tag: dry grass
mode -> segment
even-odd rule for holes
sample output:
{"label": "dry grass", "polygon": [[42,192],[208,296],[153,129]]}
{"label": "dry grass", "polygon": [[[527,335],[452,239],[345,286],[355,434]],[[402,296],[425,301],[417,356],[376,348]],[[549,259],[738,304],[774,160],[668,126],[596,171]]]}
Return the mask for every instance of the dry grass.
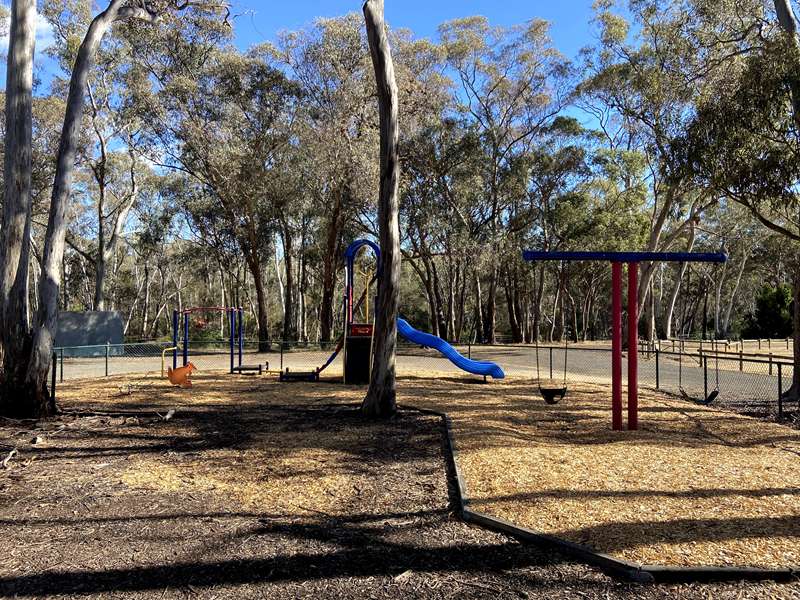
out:
{"label": "dry grass", "polygon": [[[483,386],[467,377],[453,379],[430,373],[401,379],[399,395],[401,403],[446,411],[452,416],[459,456],[473,508],[637,562],[688,565],[792,566],[800,564],[800,433],[789,428],[709,408],[695,406],[651,392],[641,393],[641,432],[610,432],[609,388],[572,385],[568,398],[556,407],[546,406],[530,381],[512,379]],[[360,427],[357,433],[338,432],[334,441],[309,447],[301,432],[262,431],[262,438],[246,448],[223,447],[197,461],[173,465],[169,459],[134,459],[121,478],[126,485],[175,491],[210,490],[244,506],[260,506],[276,512],[307,511],[336,512],[360,487],[347,468],[351,448],[369,433]],[[95,405],[125,403],[160,410],[194,404],[270,402],[303,405],[314,402],[347,403],[359,400],[364,391],[331,384],[282,384],[270,381],[207,375],[197,379],[194,390],[172,390],[155,379],[117,379],[66,386],[63,394],[72,403],[89,394]]]}

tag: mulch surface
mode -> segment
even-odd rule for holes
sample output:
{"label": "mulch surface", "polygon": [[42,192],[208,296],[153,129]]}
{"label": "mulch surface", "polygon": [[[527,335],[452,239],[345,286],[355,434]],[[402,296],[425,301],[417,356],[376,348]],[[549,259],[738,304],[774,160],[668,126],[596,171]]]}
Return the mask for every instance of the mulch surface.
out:
{"label": "mulch surface", "polygon": [[[543,598],[676,597],[752,598],[800,596],[799,585],[733,583],[716,585],[638,586],[616,583],[597,571],[459,521],[453,506],[440,419],[405,409],[389,423],[364,422],[354,407],[364,390],[329,384],[280,384],[268,378],[218,376],[199,379],[192,390],[169,389],[156,379],[112,378],[98,382],[75,382],[59,390],[66,412],[53,422],[0,422],[0,463],[15,447],[18,451],[0,471],[0,594],[5,597],[278,598],[444,598],[489,597]],[[413,404],[421,388],[420,379],[400,382],[402,403]],[[176,411],[171,420],[162,419],[171,408]]]}

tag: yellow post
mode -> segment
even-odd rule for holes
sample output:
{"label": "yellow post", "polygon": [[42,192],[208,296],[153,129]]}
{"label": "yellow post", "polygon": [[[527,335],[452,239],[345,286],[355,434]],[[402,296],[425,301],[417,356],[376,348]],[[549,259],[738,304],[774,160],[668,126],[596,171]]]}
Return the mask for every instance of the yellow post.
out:
{"label": "yellow post", "polygon": [[161,370],[161,377],[163,378],[165,374],[164,372],[165,354],[170,351],[178,350],[178,347],[169,347],[171,348],[167,348],[162,351]]}

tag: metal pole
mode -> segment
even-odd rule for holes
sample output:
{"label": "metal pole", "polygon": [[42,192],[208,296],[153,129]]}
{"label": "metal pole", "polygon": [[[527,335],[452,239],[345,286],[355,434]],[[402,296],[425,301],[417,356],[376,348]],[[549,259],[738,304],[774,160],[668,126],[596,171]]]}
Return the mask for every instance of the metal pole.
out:
{"label": "metal pole", "polygon": [[549,347],[549,376],[552,381],[553,378],[553,346]]}
{"label": "metal pole", "polygon": [[707,356],[703,353],[702,357],[704,373],[704,398],[708,398],[708,361]]}
{"label": "metal pole", "polygon": [[63,384],[64,378],[64,347],[60,348],[60,382],[62,382]]}
{"label": "metal pole", "polygon": [[184,313],[184,335],[183,358],[183,366],[187,365],[189,361],[189,313]]}
{"label": "metal pole", "polygon": [[244,341],[243,313],[243,308],[239,307],[237,311],[238,319],[238,364],[240,368],[242,365],[242,361]]}
{"label": "metal pole", "polygon": [[627,406],[628,430],[638,430],[638,272],[639,264],[631,261],[628,265],[628,345],[629,349],[628,358],[628,391]]}
{"label": "metal pole", "polygon": [[773,373],[773,356],[771,352],[770,351],[768,360],[769,362],[769,375],[772,375]]}
{"label": "metal pole", "polygon": [[108,341],[106,344],[105,351],[105,376],[108,377],[109,373],[109,368],[108,370],[109,362],[109,350],[110,346]]}
{"label": "metal pole", "polygon": [[613,261],[612,266],[612,426],[613,430],[622,430],[622,324],[621,320],[622,304],[622,263]]}
{"label": "metal pole", "polygon": [[172,345],[174,349],[173,352],[173,370],[177,368],[177,354],[178,350],[179,328],[179,318],[177,310],[173,310],[173,343]]}
{"label": "metal pole", "polygon": [[659,361],[660,351],[658,347],[655,350],[655,369],[656,389],[660,389],[660,374],[659,369],[660,363]]}
{"label": "metal pole", "polygon": [[281,339],[280,346],[280,371],[283,371],[283,363],[284,347],[285,341]]}
{"label": "metal pole", "polygon": [[782,363],[778,363],[777,368],[778,366],[778,420],[781,421],[783,420],[783,392],[782,369]]}
{"label": "metal pole", "polygon": [[234,357],[235,353],[234,349],[235,343],[235,335],[236,327],[235,323],[236,319],[236,313],[231,307],[228,311],[228,317],[230,333],[229,339],[230,351],[230,373],[233,374],[234,372]]}

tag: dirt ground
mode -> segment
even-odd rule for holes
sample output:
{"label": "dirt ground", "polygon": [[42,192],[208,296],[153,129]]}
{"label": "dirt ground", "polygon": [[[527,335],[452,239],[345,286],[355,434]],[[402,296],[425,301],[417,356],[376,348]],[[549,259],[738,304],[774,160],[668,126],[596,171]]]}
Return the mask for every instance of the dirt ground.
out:
{"label": "dirt ground", "polygon": [[[514,597],[518,598],[701,597],[728,598],[800,597],[800,586],[763,583],[642,587],[617,583],[594,570],[459,521],[455,513],[445,460],[441,422],[407,409],[389,423],[364,422],[353,407],[364,391],[335,384],[280,384],[269,378],[219,376],[200,379],[193,390],[170,389],[156,378],[120,377],[91,382],[76,382],[59,389],[64,416],[47,423],[0,421],[0,462],[17,448],[0,473],[0,594],[5,597],[276,598],[399,598]],[[474,427],[460,430],[458,443],[527,441],[526,424],[491,415],[489,397],[521,396],[531,386],[524,381],[482,387],[468,380],[406,378],[399,383],[402,403],[447,407],[458,424],[470,410],[481,415],[477,423],[506,432],[491,439]],[[171,408],[177,412],[168,421],[163,418]],[[521,404],[518,412],[534,416]],[[474,498],[479,490],[468,480]]]}

